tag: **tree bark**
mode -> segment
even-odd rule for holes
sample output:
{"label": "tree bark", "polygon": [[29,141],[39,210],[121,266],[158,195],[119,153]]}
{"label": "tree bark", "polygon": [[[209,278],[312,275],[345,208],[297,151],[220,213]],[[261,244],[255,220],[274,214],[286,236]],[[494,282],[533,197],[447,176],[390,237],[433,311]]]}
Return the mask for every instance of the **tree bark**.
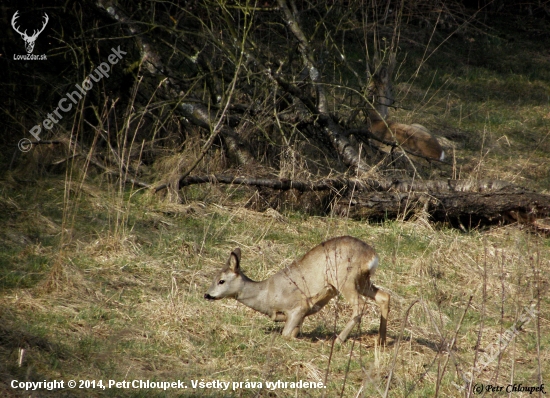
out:
{"label": "tree bark", "polygon": [[[316,93],[316,102],[314,110],[310,100],[301,99],[311,112],[316,115],[324,133],[329,139],[334,148],[340,156],[342,161],[347,167],[354,168],[358,173],[368,171],[368,167],[362,160],[360,155],[350,143],[342,129],[331,117],[328,112],[327,101],[320,70],[315,64],[312,49],[297,19],[288,6],[285,0],[277,0],[283,15],[286,23],[289,29],[294,35],[299,42],[298,49],[302,57],[302,62],[305,69],[309,72],[309,76]],[[289,90],[292,86],[288,83],[282,85],[283,89]],[[299,90],[290,90],[289,93],[296,95]],[[281,78],[278,83],[282,83]]]}

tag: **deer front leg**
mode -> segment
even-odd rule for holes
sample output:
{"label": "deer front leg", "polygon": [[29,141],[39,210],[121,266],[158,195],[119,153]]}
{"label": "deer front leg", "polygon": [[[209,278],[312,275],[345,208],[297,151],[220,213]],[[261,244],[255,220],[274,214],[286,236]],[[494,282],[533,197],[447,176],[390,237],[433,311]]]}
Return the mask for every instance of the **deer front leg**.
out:
{"label": "deer front leg", "polygon": [[296,338],[299,332],[305,316],[305,312],[301,308],[286,314],[286,322],[282,334],[285,338],[286,337]]}
{"label": "deer front leg", "polygon": [[365,299],[363,298],[353,289],[352,291],[345,292],[344,295],[348,301],[352,304],[353,311],[351,319],[348,322],[345,327],[338,336],[336,340],[336,344],[341,344],[345,342],[348,336],[353,329],[361,320],[364,311],[365,303]]}

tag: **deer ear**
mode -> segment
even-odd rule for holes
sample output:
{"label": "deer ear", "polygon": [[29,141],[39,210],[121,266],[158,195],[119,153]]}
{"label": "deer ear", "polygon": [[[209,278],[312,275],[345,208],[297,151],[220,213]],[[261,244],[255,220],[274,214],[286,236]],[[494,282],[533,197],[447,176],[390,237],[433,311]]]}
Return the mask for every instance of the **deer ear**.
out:
{"label": "deer ear", "polygon": [[240,266],[241,252],[240,248],[237,248],[232,251],[228,262],[229,270],[230,268],[232,272],[238,273]]}

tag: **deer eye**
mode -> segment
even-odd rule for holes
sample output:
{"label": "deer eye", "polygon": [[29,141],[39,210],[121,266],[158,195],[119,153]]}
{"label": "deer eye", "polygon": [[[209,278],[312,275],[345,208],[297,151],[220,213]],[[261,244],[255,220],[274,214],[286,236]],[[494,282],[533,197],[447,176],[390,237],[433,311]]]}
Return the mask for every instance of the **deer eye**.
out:
{"label": "deer eye", "polygon": [[221,280],[217,283],[220,285],[224,284],[225,282],[225,280]]}

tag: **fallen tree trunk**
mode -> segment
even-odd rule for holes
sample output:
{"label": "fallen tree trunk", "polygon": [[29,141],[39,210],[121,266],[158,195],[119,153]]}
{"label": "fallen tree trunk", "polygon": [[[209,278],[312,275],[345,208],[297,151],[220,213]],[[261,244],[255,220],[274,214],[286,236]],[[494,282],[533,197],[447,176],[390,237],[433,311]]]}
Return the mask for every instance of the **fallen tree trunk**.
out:
{"label": "fallen tree trunk", "polygon": [[507,189],[489,192],[439,192],[431,194],[424,192],[397,192],[393,191],[379,192],[364,192],[356,193],[352,198],[340,198],[334,202],[333,209],[335,213],[357,219],[372,218],[388,218],[405,217],[418,212],[425,212],[435,221],[458,221],[474,226],[478,224],[485,224],[497,221],[531,223],[550,214],[550,196],[531,192],[508,190]]}
{"label": "fallen tree trunk", "polygon": [[[336,214],[358,219],[379,219],[405,217],[421,212],[429,215],[432,220],[458,222],[471,226],[497,222],[517,222],[533,224],[538,220],[550,216],[550,196],[530,191],[499,180],[476,181],[456,180],[414,181],[334,178],[314,181],[244,177],[225,175],[205,175],[201,176],[185,176],[179,180],[179,188],[195,184],[210,183],[243,185],[267,188],[284,191],[294,189],[300,192],[319,191],[327,191],[327,203],[331,203],[326,210]],[[166,188],[164,184],[153,189],[157,192]]]}
{"label": "fallen tree trunk", "polygon": [[[476,192],[493,191],[505,189],[521,189],[501,180],[481,180],[477,181],[465,180],[399,180],[356,178],[334,178],[322,179],[316,182],[299,180],[247,177],[230,175],[210,174],[212,175],[192,176],[183,175],[179,180],[179,189],[189,185],[208,183],[217,183],[243,185],[272,188],[278,190],[284,190],[295,189],[301,192],[330,190],[337,191],[344,189],[356,191],[381,192],[390,190],[400,192],[425,192],[431,194],[438,192]],[[155,193],[164,189],[168,185],[162,184],[154,188]]]}

